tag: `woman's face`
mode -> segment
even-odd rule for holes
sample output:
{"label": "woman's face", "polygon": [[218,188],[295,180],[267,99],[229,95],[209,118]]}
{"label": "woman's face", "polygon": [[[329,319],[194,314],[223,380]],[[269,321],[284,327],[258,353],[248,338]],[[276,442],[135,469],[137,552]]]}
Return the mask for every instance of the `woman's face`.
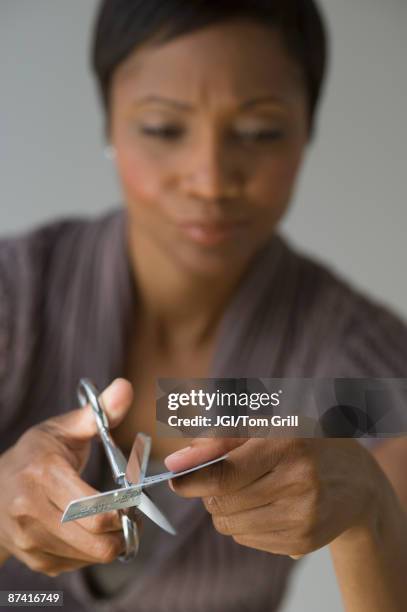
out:
{"label": "woman's face", "polygon": [[277,32],[249,21],[239,20],[202,29],[157,46],[147,45],[136,51],[119,66],[113,77],[111,93],[111,141],[116,150],[117,169],[129,212],[130,230],[134,247],[145,245],[187,270],[206,275],[228,274],[232,266],[244,266],[271,235],[288,206],[308,135],[307,97],[299,67],[286,52]]}

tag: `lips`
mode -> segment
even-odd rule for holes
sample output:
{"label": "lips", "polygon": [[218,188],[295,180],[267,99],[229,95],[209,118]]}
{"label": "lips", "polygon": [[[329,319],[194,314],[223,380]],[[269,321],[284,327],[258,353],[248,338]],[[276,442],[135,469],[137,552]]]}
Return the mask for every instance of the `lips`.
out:
{"label": "lips", "polygon": [[248,225],[247,221],[240,220],[236,221],[222,221],[212,222],[189,221],[180,223],[179,226],[182,232],[190,239],[199,244],[206,246],[214,246],[233,238],[237,238],[239,234],[241,234]]}

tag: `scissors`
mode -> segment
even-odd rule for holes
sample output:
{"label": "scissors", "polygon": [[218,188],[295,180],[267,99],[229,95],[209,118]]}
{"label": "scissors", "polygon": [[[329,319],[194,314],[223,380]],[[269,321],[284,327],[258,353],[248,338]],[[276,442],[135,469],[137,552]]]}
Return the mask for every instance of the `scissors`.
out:
{"label": "scissors", "polygon": [[120,561],[127,562],[135,558],[139,547],[139,536],[136,522],[132,519],[128,509],[135,507],[164,530],[172,535],[176,535],[176,531],[167,518],[143,489],[203,468],[225,459],[226,455],[180,472],[166,472],[150,477],[146,476],[151,447],[151,438],[145,434],[137,433],[128,461],[111,436],[109,428],[109,424],[100,399],[100,393],[92,382],[86,378],[82,378],[79,382],[77,394],[81,406],[91,405],[101,440],[112,472],[113,478],[118,488],[110,491],[74,500],[67,506],[61,519],[62,523],[113,510],[117,510],[120,515],[125,543],[125,552],[119,556]]}

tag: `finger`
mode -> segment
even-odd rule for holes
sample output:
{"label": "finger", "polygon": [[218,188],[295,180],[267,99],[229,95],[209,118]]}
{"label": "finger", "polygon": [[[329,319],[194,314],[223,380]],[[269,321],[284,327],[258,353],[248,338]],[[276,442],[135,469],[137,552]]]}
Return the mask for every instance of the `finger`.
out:
{"label": "finger", "polygon": [[[111,557],[112,560],[125,550],[125,543],[120,518],[120,529],[115,531],[101,531],[97,521],[92,532],[88,529],[88,525],[84,526],[80,524],[86,520],[84,519],[63,524],[55,523],[50,527],[50,531],[60,538],[64,543],[64,556],[82,559],[90,559],[94,563],[102,562],[105,557]],[[67,554],[66,543],[69,543],[71,553]],[[90,518],[96,519],[104,515],[98,515]]]}
{"label": "finger", "polygon": [[19,536],[16,542],[16,546],[21,552],[35,555],[43,553],[75,562],[82,563],[100,563],[100,557],[106,554],[106,549],[115,549],[119,555],[125,546],[122,534],[117,535],[111,534],[107,536],[96,535],[92,536],[77,524],[67,524],[61,525],[54,518],[54,513],[51,507],[48,513],[49,519],[46,526],[38,522],[32,523],[26,530],[25,534]]}
{"label": "finger", "polygon": [[89,564],[89,562],[80,561],[76,561],[44,552],[36,552],[32,554],[22,553],[18,554],[18,559],[24,563],[28,567],[32,570],[49,576],[54,577],[63,572],[72,571],[79,569]]}
{"label": "finger", "polygon": [[125,509],[121,510],[121,514],[122,513],[126,515],[134,522],[135,522],[139,533],[142,533],[144,524],[143,521],[143,517],[144,515],[139,511],[137,507],[132,507]]}
{"label": "finger", "polygon": [[[57,576],[64,572],[68,572],[77,570],[95,563],[95,561],[86,561],[67,558],[50,553],[39,551],[31,554],[20,554],[18,558],[30,568],[34,571],[53,577]],[[112,560],[104,561],[98,560],[97,563],[110,563]]]}
{"label": "finger", "polygon": [[[73,467],[65,460],[65,459],[56,457],[49,467],[46,480],[43,485],[46,497],[61,511],[60,518],[68,505],[72,501],[80,498],[98,494],[99,492],[84,481],[80,477]],[[117,511],[112,511],[80,519],[78,522],[83,528],[92,533],[102,533],[112,531],[116,531],[121,529],[121,521]]]}
{"label": "finger", "polygon": [[223,535],[234,536],[248,534],[253,535],[283,530],[294,534],[300,531],[302,526],[302,522],[301,517],[288,510],[286,504],[267,504],[267,505],[251,509],[243,512],[239,512],[228,515],[216,515],[212,516],[213,523],[217,531]]}
{"label": "finger", "polygon": [[252,483],[266,474],[276,469],[282,459],[287,460],[292,450],[290,440],[266,440],[253,438],[229,451],[227,458],[223,461],[193,473],[171,480],[171,487],[176,493],[184,497],[197,497],[220,496],[235,492]]}
{"label": "finger", "polygon": [[243,444],[248,439],[244,438],[201,438],[192,440],[191,445],[166,457],[164,461],[167,468],[172,471],[178,472],[211,460],[221,456],[227,453],[231,450]]}
{"label": "finger", "polygon": [[295,504],[295,500],[309,491],[310,483],[305,479],[301,478],[301,470],[296,466],[292,466],[288,469],[284,469],[283,464],[279,464],[273,469],[244,487],[233,493],[221,495],[213,495],[203,498],[203,502],[208,512],[213,515],[230,514],[241,512],[281,500],[286,500],[287,504]]}
{"label": "finger", "polygon": [[[88,403],[85,407],[74,410],[67,413],[47,420],[44,425],[57,430],[63,437],[74,439],[80,441],[87,441],[98,433],[96,422],[91,406]],[[133,399],[133,390],[130,382],[121,378],[117,378],[101,393],[100,398],[111,428],[116,427],[123,419],[127,413]]]}
{"label": "finger", "polygon": [[56,555],[74,559],[81,559],[94,563],[104,562],[105,558],[115,558],[125,547],[123,533],[120,526],[120,531],[101,533],[98,528],[91,532],[79,524],[85,520],[60,523],[61,511],[51,502],[42,495],[28,516],[19,517],[20,532],[16,537],[16,546],[28,552],[32,549],[43,550]]}
{"label": "finger", "polygon": [[259,534],[251,534],[237,535],[232,538],[241,545],[275,554],[289,556],[297,560],[312,550],[299,554],[296,553],[303,548],[303,544],[290,537],[286,530],[281,531],[276,531]]}

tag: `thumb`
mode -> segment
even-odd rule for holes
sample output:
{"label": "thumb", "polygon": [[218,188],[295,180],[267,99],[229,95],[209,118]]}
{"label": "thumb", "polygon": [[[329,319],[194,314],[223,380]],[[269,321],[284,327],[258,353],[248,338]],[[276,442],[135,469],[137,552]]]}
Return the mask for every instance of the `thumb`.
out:
{"label": "thumb", "polygon": [[[98,433],[95,416],[89,403],[85,407],[74,410],[62,415],[49,419],[47,424],[57,428],[64,436],[75,439],[79,441],[86,441],[90,439]],[[109,422],[109,427],[114,428],[121,422],[127,413],[131,405],[133,398],[133,389],[131,383],[125,379],[121,378],[117,378],[102,392],[99,398]]]}

